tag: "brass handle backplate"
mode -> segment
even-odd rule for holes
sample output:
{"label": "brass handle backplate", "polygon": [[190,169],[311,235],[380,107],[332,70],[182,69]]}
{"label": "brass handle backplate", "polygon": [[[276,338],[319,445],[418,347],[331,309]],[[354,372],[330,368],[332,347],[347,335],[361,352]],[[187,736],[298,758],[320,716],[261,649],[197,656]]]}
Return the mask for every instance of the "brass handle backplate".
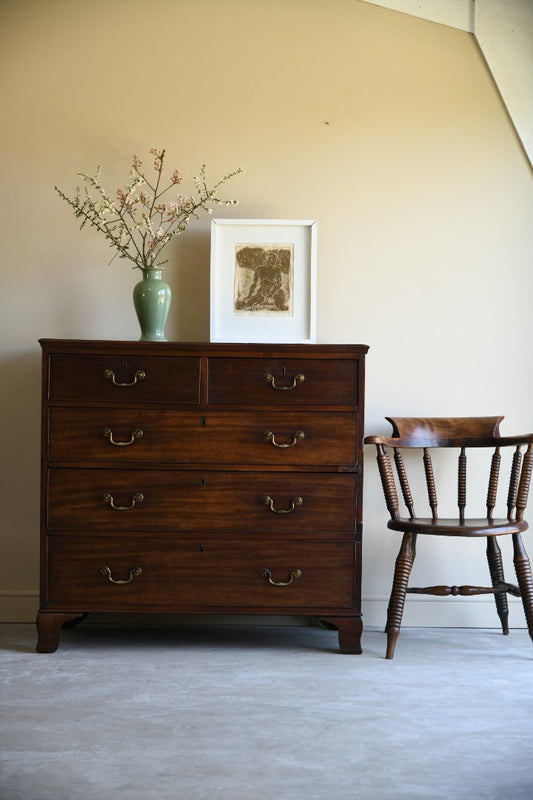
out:
{"label": "brass handle backplate", "polygon": [[297,430],[292,436],[292,440],[288,443],[280,443],[276,442],[275,438],[275,434],[271,431],[264,431],[263,438],[271,442],[272,445],[279,448],[288,448],[292,447],[297,444],[297,442],[305,437],[305,433],[301,430]]}
{"label": "brass handle backplate", "polygon": [[144,495],[141,493],[136,493],[132,496],[130,505],[126,506],[119,506],[115,505],[113,496],[109,493],[104,493],[102,496],[102,500],[107,504],[114,510],[119,511],[128,511],[133,509],[136,505],[144,500]]}
{"label": "brass handle backplate", "polygon": [[272,497],[268,496],[264,496],[262,499],[263,504],[269,506],[270,510],[275,513],[280,514],[286,514],[294,511],[296,506],[301,506],[303,503],[303,499],[301,496],[297,496],[292,499],[290,507],[286,509],[276,509],[274,506],[274,501]]}
{"label": "brass handle backplate", "polygon": [[296,374],[292,381],[291,385],[276,385],[275,379],[273,375],[267,372],[263,377],[263,379],[266,383],[270,383],[273,389],[281,391],[291,390],[297,387],[297,385],[305,380],[305,376],[300,373]]}
{"label": "brass handle backplate", "polygon": [[290,571],[290,576],[288,581],[280,582],[274,581],[272,578],[272,573],[268,568],[264,568],[261,572],[261,577],[263,577],[272,585],[278,587],[283,587],[288,586],[292,584],[295,578],[301,577],[302,573],[300,569],[294,569]]}
{"label": "brass handle backplate", "polygon": [[107,438],[110,444],[115,446],[120,447],[128,446],[134,443],[135,440],[143,436],[143,429],[137,429],[133,430],[130,436],[130,439],[125,441],[118,441],[114,440],[112,430],[109,428],[105,428],[102,433],[105,438]]}
{"label": "brass handle backplate", "polygon": [[133,581],[134,577],[141,575],[142,571],[141,567],[134,567],[130,569],[128,578],[124,580],[117,580],[112,577],[111,570],[109,566],[104,566],[100,568],[100,572],[103,576],[107,577],[110,582],[117,585],[124,585],[129,583]]}
{"label": "brass handle backplate", "polygon": [[146,376],[146,372],[143,370],[137,370],[134,375],[133,381],[129,382],[117,382],[115,374],[112,369],[106,369],[104,372],[104,377],[112,381],[113,385],[121,388],[125,388],[133,386],[139,381],[144,380]]}

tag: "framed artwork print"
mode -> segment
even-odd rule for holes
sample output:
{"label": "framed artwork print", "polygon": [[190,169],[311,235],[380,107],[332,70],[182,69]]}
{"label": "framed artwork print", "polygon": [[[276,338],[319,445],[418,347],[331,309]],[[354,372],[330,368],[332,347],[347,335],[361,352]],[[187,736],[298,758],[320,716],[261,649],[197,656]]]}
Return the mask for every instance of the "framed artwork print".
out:
{"label": "framed artwork print", "polygon": [[311,343],[316,342],[316,242],[317,226],[315,220],[289,220],[213,219],[211,224],[210,309],[210,337],[212,342]]}

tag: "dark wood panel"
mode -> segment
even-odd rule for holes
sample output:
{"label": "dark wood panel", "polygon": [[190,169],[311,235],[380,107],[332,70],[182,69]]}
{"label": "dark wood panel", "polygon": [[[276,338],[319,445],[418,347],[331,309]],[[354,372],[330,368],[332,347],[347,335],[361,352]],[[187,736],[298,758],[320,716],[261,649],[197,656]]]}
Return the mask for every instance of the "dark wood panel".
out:
{"label": "dark wood panel", "polygon": [[[222,542],[208,538],[203,542],[192,540],[170,543],[159,540],[138,540],[125,545],[121,537],[96,541],[88,536],[74,540],[58,536],[49,538],[49,567],[48,601],[51,607],[69,605],[79,610],[118,610],[130,608],[174,608],[178,611],[180,606],[202,608],[247,606],[300,609],[324,607],[352,608],[354,604],[354,543],[322,541],[319,548],[302,541]],[[286,586],[273,586],[264,573],[266,569],[275,583],[290,583]],[[102,575],[102,567],[109,567],[110,574]],[[110,579],[130,582],[119,584],[111,583]],[[140,568],[140,574],[130,573]]]}
{"label": "dark wood panel", "polygon": [[216,404],[259,404],[276,406],[313,404],[332,405],[359,405],[358,378],[359,359],[323,359],[289,358],[243,358],[237,359],[212,357],[208,359],[208,402]]}
{"label": "dark wood panel", "polygon": [[173,356],[200,357],[206,354],[213,356],[237,358],[243,356],[272,358],[277,357],[297,356],[303,358],[339,358],[364,357],[368,350],[368,346],[363,344],[328,344],[244,343],[172,342],[155,342],[124,340],[112,340],[66,339],[42,338],[38,340],[43,351],[61,354],[101,354],[105,355],[111,352],[126,356],[136,355]]}
{"label": "dark wood panel", "polygon": [[79,401],[88,400],[119,403],[170,402],[196,404],[200,401],[200,363],[198,358],[175,356],[158,357],[137,355],[115,355],[110,347],[109,355],[85,355],[51,354],[49,361],[49,399],[57,401]]}
{"label": "dark wood panel", "polygon": [[[241,531],[253,534],[336,531],[340,533],[353,533],[355,529],[356,497],[356,475],[328,473],[236,473],[216,471],[168,471],[92,469],[50,469],[48,479],[48,526],[50,530],[91,530],[105,534],[120,530],[127,534],[142,531],[207,531],[220,532]],[[111,507],[109,497],[112,501],[121,511]],[[266,502],[266,497],[271,497],[271,505]],[[136,495],[143,496],[134,502]]]}
{"label": "dark wood panel", "polygon": [[125,409],[110,406],[97,408],[76,408],[52,407],[49,411],[48,457],[53,461],[83,461],[124,463],[150,461],[155,462],[285,465],[337,465],[352,466],[356,464],[357,417],[356,413],[270,412],[181,412],[141,408]]}

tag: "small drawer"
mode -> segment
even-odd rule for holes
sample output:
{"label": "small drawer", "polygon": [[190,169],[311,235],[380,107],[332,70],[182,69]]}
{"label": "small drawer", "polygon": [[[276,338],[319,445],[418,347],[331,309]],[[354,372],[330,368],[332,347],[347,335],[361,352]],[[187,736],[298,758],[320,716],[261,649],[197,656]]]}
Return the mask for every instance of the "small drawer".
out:
{"label": "small drawer", "polygon": [[109,401],[123,404],[149,402],[198,404],[200,400],[200,363],[197,357],[165,356],[135,356],[110,355],[92,355],[52,354],[49,358],[48,396],[51,401]]}
{"label": "small drawer", "polygon": [[52,536],[48,538],[48,571],[47,606],[71,607],[81,611],[98,610],[129,610],[188,611],[216,609],[283,609],[290,613],[305,609],[308,614],[329,607],[348,609],[354,604],[354,542],[320,541],[320,547],[305,541],[268,541],[192,539],[171,543],[159,539],[139,540],[125,544],[119,537],[101,540],[85,537]]}
{"label": "small drawer", "polygon": [[121,409],[111,406],[103,408],[81,407],[74,408],[57,406],[49,409],[48,457],[50,461],[118,463],[153,462],[178,462],[184,464],[239,464],[275,466],[351,466],[355,465],[358,418],[355,412],[328,413],[297,411],[257,411],[253,413],[168,411],[163,409]]}
{"label": "small drawer", "polygon": [[215,404],[257,404],[278,406],[310,404],[325,405],[345,405],[354,406],[359,404],[358,359],[252,358],[221,358],[210,357],[208,361],[208,402]]}
{"label": "small drawer", "polygon": [[49,408],[48,460],[53,461],[76,462],[116,462],[125,464],[139,462],[190,462],[193,458],[193,447],[201,429],[201,417],[193,412],[183,412],[149,408],[119,408],[109,404],[105,407],[70,407],[54,406]]}
{"label": "small drawer", "polygon": [[334,531],[338,534],[354,534],[355,526],[357,477],[354,473],[262,472],[198,471],[194,470],[90,469],[51,468],[48,472],[48,529],[52,531],[92,531],[96,537],[119,531],[127,535],[149,531],[229,533],[233,531],[249,533],[250,537],[268,533],[311,535]]}
{"label": "small drawer", "polygon": [[195,459],[230,465],[263,465],[271,468],[288,466],[301,467],[329,467],[337,471],[340,465],[346,469],[353,468],[357,459],[357,445],[358,416],[356,412],[319,412],[274,410],[269,412],[259,409],[255,411],[238,413],[208,411],[202,418],[201,435],[195,437],[194,445]]}

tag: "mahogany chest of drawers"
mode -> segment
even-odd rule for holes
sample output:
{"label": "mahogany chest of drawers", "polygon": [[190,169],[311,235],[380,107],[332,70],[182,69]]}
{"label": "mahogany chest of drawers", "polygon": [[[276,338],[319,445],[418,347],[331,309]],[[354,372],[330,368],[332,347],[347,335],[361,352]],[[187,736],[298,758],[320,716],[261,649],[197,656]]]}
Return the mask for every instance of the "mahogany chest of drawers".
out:
{"label": "mahogany chest of drawers", "polygon": [[41,587],[37,651],[50,653],[58,647],[61,627],[94,612],[303,615],[316,617],[338,632],[341,652],[360,653],[362,624],[360,607],[364,361],[366,345],[251,345],[41,340],[43,359],[42,436]]}

